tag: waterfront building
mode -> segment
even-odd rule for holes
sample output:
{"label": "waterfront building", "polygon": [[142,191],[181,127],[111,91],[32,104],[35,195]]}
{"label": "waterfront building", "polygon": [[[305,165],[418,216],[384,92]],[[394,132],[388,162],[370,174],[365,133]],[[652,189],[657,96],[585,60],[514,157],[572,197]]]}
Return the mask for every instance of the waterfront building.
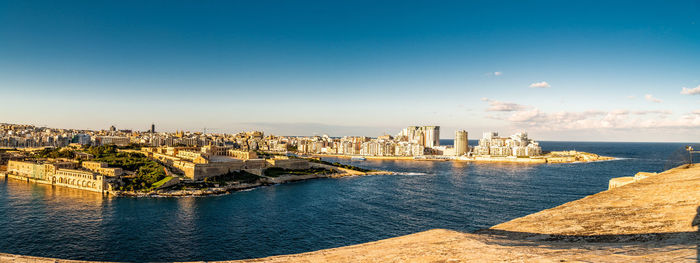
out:
{"label": "waterfront building", "polygon": [[56,167],[50,164],[45,164],[32,162],[22,161],[9,161],[7,168],[8,173],[21,176],[28,178],[40,180],[45,180],[47,175],[48,174],[55,173]]}
{"label": "waterfront building", "polygon": [[429,149],[431,155],[436,155],[451,156],[455,156],[456,154],[456,150],[453,146],[443,145],[441,146],[437,146],[430,148]]}
{"label": "waterfront building", "polygon": [[526,148],[526,156],[537,156],[542,155],[542,150],[538,142],[534,142],[529,144],[528,145]]}
{"label": "waterfront building", "polygon": [[438,146],[440,145],[439,138],[440,138],[439,133],[440,133],[439,126],[424,126],[423,128],[425,136],[425,142],[423,146],[429,148],[433,147]]}
{"label": "waterfront building", "polygon": [[487,156],[504,157],[509,156],[520,157],[541,156],[541,148],[537,142],[528,138],[526,133],[517,133],[508,137],[499,137],[497,132],[485,132],[479,141],[479,145],[474,148],[474,155],[481,156]]}
{"label": "waterfront building", "polygon": [[39,163],[23,161],[14,161],[12,160],[8,162],[8,172],[9,176],[18,176],[15,178],[31,180],[38,183],[48,184],[91,191],[100,192],[108,190],[107,183],[104,176],[90,171],[82,170],[76,170],[78,163],[72,162]]}
{"label": "waterfront building", "polygon": [[397,142],[395,146],[394,156],[420,156],[424,154],[424,147],[420,145],[407,142]]}
{"label": "waterfront building", "polygon": [[456,157],[457,156],[461,156],[466,154],[469,152],[468,139],[468,132],[464,130],[459,130],[455,132],[454,147]]}
{"label": "waterfront building", "polygon": [[411,143],[415,143],[427,148],[435,147],[440,145],[439,140],[439,126],[409,126],[401,131],[396,137],[401,141],[407,141]]}
{"label": "waterfront building", "polygon": [[104,176],[88,171],[69,169],[58,169],[55,173],[48,176],[47,181],[54,185],[85,190],[96,192],[103,192],[107,190],[110,190]]}
{"label": "waterfront building", "polygon": [[425,150],[426,148],[424,146],[416,144],[412,144],[414,145],[410,145],[410,155],[413,156],[422,156],[425,154]]}
{"label": "waterfront building", "polygon": [[49,175],[54,174],[57,170],[63,168],[68,169],[77,168],[77,162],[38,162],[24,161],[10,160],[8,162],[7,169],[8,173],[28,178],[40,180],[45,180]]}

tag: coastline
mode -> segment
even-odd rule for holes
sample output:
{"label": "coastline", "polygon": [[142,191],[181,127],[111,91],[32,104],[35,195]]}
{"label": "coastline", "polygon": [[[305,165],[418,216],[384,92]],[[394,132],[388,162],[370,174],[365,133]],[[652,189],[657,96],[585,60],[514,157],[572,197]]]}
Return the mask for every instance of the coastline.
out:
{"label": "coastline", "polygon": [[[157,189],[147,192],[111,190],[104,190],[101,194],[119,197],[175,197],[219,195],[277,184],[324,178],[338,178],[352,176],[381,175],[390,175],[396,173],[387,171],[373,171],[363,172],[320,163],[313,163],[315,167],[338,171],[340,172],[329,174],[285,175],[274,177],[263,176],[255,183],[243,183],[237,182],[221,186],[201,188],[182,189],[178,190],[166,189]],[[433,162],[437,161],[444,162],[448,161],[459,162],[490,163],[509,163],[530,165],[531,164],[552,164],[575,163],[584,163],[614,160],[618,158],[597,155],[592,153],[572,151],[560,151],[549,153],[543,156],[525,158],[484,156],[451,158],[431,158],[427,156],[420,158],[405,156],[361,156],[367,159],[376,160],[428,161]],[[50,182],[16,175],[0,173],[6,177],[11,179],[42,184],[52,185]],[[356,157],[352,155],[314,154],[313,157],[331,157],[349,159]]]}
{"label": "coastline", "polygon": [[444,157],[434,157],[427,155],[419,157],[405,156],[374,156],[354,155],[332,154],[312,154],[311,157],[327,157],[349,159],[360,157],[370,160],[394,160],[417,161],[451,161],[460,162],[493,163],[508,163],[531,164],[540,164],[583,163],[614,160],[619,158],[606,156],[601,156],[593,153],[574,151],[555,151],[543,156],[529,157],[514,157],[510,156],[506,157],[496,156],[455,157],[446,158]]}
{"label": "coastline", "polygon": [[[697,259],[700,236],[694,222],[699,220],[700,190],[700,164],[689,167],[677,167],[624,186],[600,192],[548,209],[515,219],[475,232],[467,233],[444,229],[437,229],[360,244],[290,255],[282,255],[260,258],[217,262],[439,262],[484,261],[514,262],[533,261],[557,262],[570,261],[618,262],[656,261],[693,262]],[[0,253],[0,262],[37,262],[72,263],[89,261],[67,260]]]}
{"label": "coastline", "polygon": [[[167,189],[155,190],[148,192],[123,191],[117,190],[106,190],[101,194],[119,197],[176,197],[199,196],[204,196],[228,194],[236,192],[260,187],[309,180],[327,178],[337,178],[357,176],[380,175],[390,175],[396,173],[387,171],[377,171],[363,172],[337,167],[332,168],[341,171],[336,173],[326,174],[292,175],[283,175],[275,177],[263,177],[254,183],[241,183],[229,184],[224,186],[195,189],[169,190]],[[50,182],[11,174],[0,173],[0,176],[14,180],[47,185],[52,185]],[[314,164],[317,166],[330,168],[332,166],[321,164]]]}
{"label": "coastline", "polygon": [[314,166],[324,168],[337,170],[341,172],[326,174],[291,175],[283,175],[275,177],[264,176],[257,182],[249,184],[245,183],[241,184],[233,184],[220,187],[214,187],[202,189],[180,190],[158,190],[146,193],[135,193],[131,192],[114,194],[117,196],[144,197],[174,197],[197,196],[202,196],[228,194],[234,192],[272,185],[326,178],[337,178],[357,176],[380,175],[391,175],[395,172],[383,171],[376,171],[362,172],[339,167],[332,166],[324,164],[314,164]]}

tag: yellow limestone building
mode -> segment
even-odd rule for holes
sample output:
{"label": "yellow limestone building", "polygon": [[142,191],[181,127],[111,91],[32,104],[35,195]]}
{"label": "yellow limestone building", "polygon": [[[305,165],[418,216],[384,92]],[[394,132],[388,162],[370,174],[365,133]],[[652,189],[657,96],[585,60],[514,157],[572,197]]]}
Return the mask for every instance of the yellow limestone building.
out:
{"label": "yellow limestone building", "polygon": [[41,163],[22,161],[8,161],[8,176],[18,179],[25,179],[29,181],[66,187],[102,193],[108,189],[108,185],[105,176],[91,171],[74,169],[78,167],[78,163],[70,162]]}

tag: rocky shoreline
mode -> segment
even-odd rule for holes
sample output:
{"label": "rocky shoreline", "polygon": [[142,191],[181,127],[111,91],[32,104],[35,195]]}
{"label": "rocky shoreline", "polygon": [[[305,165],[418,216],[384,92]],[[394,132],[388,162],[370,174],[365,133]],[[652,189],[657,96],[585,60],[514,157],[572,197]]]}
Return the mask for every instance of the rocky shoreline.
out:
{"label": "rocky shoreline", "polygon": [[[396,173],[387,171],[372,171],[364,172],[323,164],[314,163],[313,166],[335,171],[335,173],[325,174],[289,175],[284,175],[273,177],[267,176],[263,176],[255,182],[250,183],[232,182],[227,182],[225,185],[213,187],[185,189],[180,189],[176,190],[170,189],[159,189],[146,192],[132,191],[112,190],[104,191],[103,194],[119,197],[175,197],[200,196],[221,195],[261,187],[292,182],[325,178],[338,178],[354,176],[381,175],[391,175]],[[50,184],[47,182],[4,173],[0,173],[0,176],[15,180],[19,180],[33,183]]]}
{"label": "rocky shoreline", "polygon": [[255,183],[251,184],[228,185],[223,187],[216,187],[200,189],[165,190],[157,190],[149,192],[118,191],[113,191],[109,194],[120,197],[174,197],[197,196],[203,196],[225,194],[264,186],[267,184],[259,183]]}
{"label": "rocky shoreline", "polygon": [[252,183],[235,183],[217,187],[211,187],[199,189],[192,189],[170,190],[166,189],[147,192],[117,191],[112,191],[108,194],[120,197],[175,197],[198,196],[202,196],[219,195],[252,189],[254,188],[286,183],[325,178],[339,178],[353,176],[380,175],[390,175],[395,173],[384,171],[362,172],[355,171],[351,172],[345,171],[340,173],[326,174],[294,175],[286,175],[275,177],[262,177],[258,182]]}

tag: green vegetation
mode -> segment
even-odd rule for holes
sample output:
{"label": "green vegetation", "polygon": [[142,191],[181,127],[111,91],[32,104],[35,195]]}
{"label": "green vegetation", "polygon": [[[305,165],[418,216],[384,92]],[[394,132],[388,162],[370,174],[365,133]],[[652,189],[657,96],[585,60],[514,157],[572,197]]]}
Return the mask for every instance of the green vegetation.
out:
{"label": "green vegetation", "polygon": [[134,177],[124,177],[125,185],[121,186],[121,190],[128,190],[135,191],[152,189],[154,184],[162,180],[166,177],[165,169],[163,166],[140,153],[124,152],[118,152],[116,146],[112,145],[105,145],[107,146],[89,147],[85,151],[95,156],[94,161],[101,161],[106,163],[111,167],[118,167],[128,171],[135,172]]}
{"label": "green vegetation", "polygon": [[174,178],[169,176],[157,182],[152,184],[151,187],[155,189],[161,186],[172,179]]}
{"label": "green vegetation", "polygon": [[116,147],[119,149],[127,149],[140,150],[145,145],[134,143],[130,143],[130,144],[126,146],[122,146]]}
{"label": "green vegetation", "polygon": [[71,159],[75,157],[75,155],[74,151],[64,148],[65,149],[53,148],[44,148],[44,149],[32,152],[34,158],[67,158]]}
{"label": "green vegetation", "polygon": [[174,190],[195,189],[202,189],[220,186],[223,185],[234,182],[243,183],[248,183],[250,184],[258,182],[261,177],[257,175],[243,171],[238,171],[218,176],[206,178],[200,182],[184,182],[182,181],[178,184],[168,189]]}
{"label": "green vegetation", "polygon": [[250,183],[254,183],[258,181],[261,177],[257,175],[244,171],[237,171],[226,174],[218,176],[206,178],[205,177],[204,182],[211,183],[226,184],[224,183],[231,182]]}
{"label": "green vegetation", "polygon": [[264,174],[267,176],[272,177],[276,177],[284,175],[304,175],[319,174],[317,175],[329,174],[333,173],[333,171],[321,168],[312,168],[300,170],[293,170],[280,168],[276,167],[272,167],[265,170]]}
{"label": "green vegetation", "polygon": [[311,162],[329,165],[346,169],[353,170],[361,172],[371,172],[375,170],[366,169],[359,167],[346,164],[338,163],[340,162],[335,162],[333,163],[314,158],[310,158],[306,160],[308,160]]}

